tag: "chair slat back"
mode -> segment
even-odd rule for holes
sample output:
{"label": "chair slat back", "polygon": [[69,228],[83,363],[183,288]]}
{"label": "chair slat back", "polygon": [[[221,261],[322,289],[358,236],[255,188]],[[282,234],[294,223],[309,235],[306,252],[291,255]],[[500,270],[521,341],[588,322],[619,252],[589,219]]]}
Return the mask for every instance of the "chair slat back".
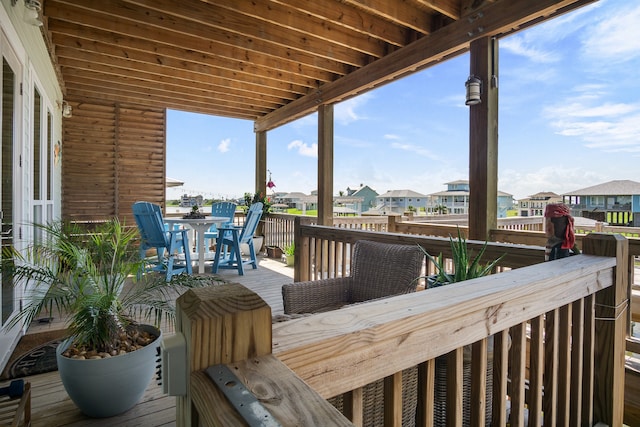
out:
{"label": "chair slat back", "polygon": [[211,215],[215,217],[224,217],[229,218],[229,223],[233,223],[236,209],[237,205],[231,202],[218,202],[213,204],[212,203]]}
{"label": "chair slat back", "polygon": [[143,243],[150,247],[167,247],[168,243],[160,206],[149,202],[144,202],[140,201],[133,204],[132,208],[134,217],[140,233],[141,237]]}
{"label": "chair slat back", "polygon": [[252,239],[262,215],[263,203],[261,202],[257,202],[252,204],[247,213],[244,225],[239,237],[239,243],[247,243],[251,239]]}

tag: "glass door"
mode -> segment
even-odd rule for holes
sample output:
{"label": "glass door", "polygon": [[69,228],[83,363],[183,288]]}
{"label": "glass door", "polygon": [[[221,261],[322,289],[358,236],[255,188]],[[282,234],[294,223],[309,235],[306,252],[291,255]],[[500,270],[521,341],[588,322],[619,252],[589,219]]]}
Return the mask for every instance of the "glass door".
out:
{"label": "glass door", "polygon": [[[13,246],[16,233],[14,225],[15,214],[14,209],[15,176],[20,172],[16,166],[17,139],[18,135],[16,128],[18,124],[20,93],[20,64],[8,48],[4,40],[0,45],[2,52],[1,86],[0,115],[0,199],[0,245],[3,249]],[[0,307],[0,321],[3,326],[18,307],[18,295],[12,279],[9,275],[3,274],[1,278]]]}

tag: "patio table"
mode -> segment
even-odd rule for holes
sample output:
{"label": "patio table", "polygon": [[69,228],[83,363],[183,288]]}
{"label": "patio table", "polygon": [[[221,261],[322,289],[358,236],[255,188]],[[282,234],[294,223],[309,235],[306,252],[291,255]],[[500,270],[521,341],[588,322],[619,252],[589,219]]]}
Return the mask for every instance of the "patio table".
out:
{"label": "patio table", "polygon": [[230,220],[226,217],[206,216],[203,218],[179,218],[165,217],[163,221],[172,226],[175,224],[184,225],[194,230],[196,241],[197,241],[196,250],[198,254],[198,272],[203,275],[205,268],[204,264],[205,260],[204,256],[205,252],[203,249],[204,247],[204,233],[213,225],[220,226]]}

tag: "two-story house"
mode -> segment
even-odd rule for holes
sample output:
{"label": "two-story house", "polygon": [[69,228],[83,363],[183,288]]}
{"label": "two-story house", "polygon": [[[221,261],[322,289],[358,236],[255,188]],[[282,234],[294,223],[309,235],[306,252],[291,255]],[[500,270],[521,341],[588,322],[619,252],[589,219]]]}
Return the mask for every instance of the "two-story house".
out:
{"label": "two-story house", "polygon": [[357,210],[360,212],[365,211],[375,206],[376,206],[376,198],[378,195],[378,193],[367,185],[361,184],[358,188],[354,189],[347,187],[347,196],[361,198],[361,209]]}
{"label": "two-story house", "polygon": [[383,214],[390,214],[392,213],[401,214],[414,208],[417,211],[425,205],[426,199],[426,195],[407,189],[402,190],[392,190],[376,197],[376,207],[375,209]]}
{"label": "two-story house", "polygon": [[552,192],[539,192],[526,198],[518,200],[518,215],[524,217],[539,216],[543,216],[547,205],[562,202],[562,196]]}
{"label": "two-story house", "polygon": [[[427,195],[426,209],[427,215],[447,214],[468,215],[470,190],[468,180],[456,180],[445,184],[448,190]],[[507,216],[507,212],[513,205],[513,195],[498,190],[497,199],[497,218],[503,218]]]}
{"label": "two-story house", "polygon": [[640,226],[640,182],[628,180],[614,180],[563,194],[563,200],[570,208],[573,216],[580,216],[608,223],[612,225],[623,225]]}

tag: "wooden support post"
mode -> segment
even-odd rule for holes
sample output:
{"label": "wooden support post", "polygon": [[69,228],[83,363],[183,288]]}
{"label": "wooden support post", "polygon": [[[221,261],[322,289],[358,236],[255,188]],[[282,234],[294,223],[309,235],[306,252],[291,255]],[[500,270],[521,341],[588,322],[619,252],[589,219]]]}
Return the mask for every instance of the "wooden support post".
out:
{"label": "wooden support post", "polygon": [[255,192],[266,195],[267,163],[267,136],[266,131],[256,132],[256,145],[255,184]]}
{"label": "wooden support post", "polygon": [[318,212],[318,225],[333,226],[333,152],[333,129],[334,125],[333,106],[324,104],[319,106],[318,111]]}
{"label": "wooden support post", "polygon": [[198,416],[192,404],[191,387],[191,374],[216,364],[237,362],[246,359],[270,354],[272,346],[271,309],[258,295],[239,284],[225,284],[190,290],[177,299],[176,330],[184,335],[187,351],[187,395],[176,397],[176,424],[183,427],[198,425]]}
{"label": "wooden support post", "polygon": [[481,103],[469,106],[469,177],[470,189],[468,218],[469,222],[469,238],[477,240],[487,240],[491,229],[497,228],[497,187],[498,143],[498,90],[497,86],[498,70],[498,41],[490,36],[472,42],[470,48],[470,73],[481,80]]}
{"label": "wooden support post", "polygon": [[623,236],[616,234],[609,234],[591,233],[583,239],[583,254],[617,257],[614,281],[615,285],[600,291],[596,294],[595,309],[596,309],[595,340],[594,412],[593,419],[595,423],[602,422],[611,426],[623,426],[624,403],[625,357],[628,314],[630,297],[629,268],[629,252],[628,241]]}

